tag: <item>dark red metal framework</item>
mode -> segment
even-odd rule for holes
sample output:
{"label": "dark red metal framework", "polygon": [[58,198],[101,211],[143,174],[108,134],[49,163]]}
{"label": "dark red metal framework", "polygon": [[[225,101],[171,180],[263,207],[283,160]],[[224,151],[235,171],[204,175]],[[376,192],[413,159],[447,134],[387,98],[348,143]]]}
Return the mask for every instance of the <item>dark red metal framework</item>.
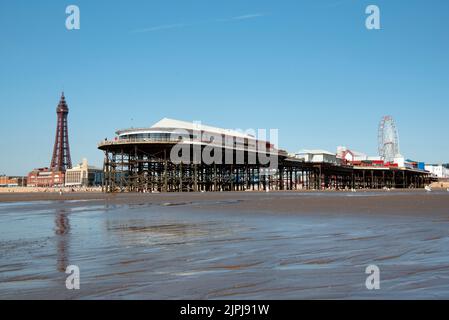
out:
{"label": "dark red metal framework", "polygon": [[57,116],[57,122],[55,142],[51,164],[51,171],[65,171],[68,169],[72,168],[68,132],[68,116],[69,110],[67,104],[65,100],[64,92],[63,92],[56,110]]}

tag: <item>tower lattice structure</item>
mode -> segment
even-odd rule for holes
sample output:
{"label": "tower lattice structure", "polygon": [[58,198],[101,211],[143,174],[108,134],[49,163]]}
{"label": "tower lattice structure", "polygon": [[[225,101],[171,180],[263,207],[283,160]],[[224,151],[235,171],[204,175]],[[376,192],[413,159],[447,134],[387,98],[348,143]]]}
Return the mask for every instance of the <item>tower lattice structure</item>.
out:
{"label": "tower lattice structure", "polygon": [[56,110],[57,115],[57,119],[56,134],[53,153],[51,164],[51,169],[54,171],[65,171],[68,169],[72,168],[68,132],[68,116],[69,110],[65,98],[64,93],[62,93],[59,103]]}

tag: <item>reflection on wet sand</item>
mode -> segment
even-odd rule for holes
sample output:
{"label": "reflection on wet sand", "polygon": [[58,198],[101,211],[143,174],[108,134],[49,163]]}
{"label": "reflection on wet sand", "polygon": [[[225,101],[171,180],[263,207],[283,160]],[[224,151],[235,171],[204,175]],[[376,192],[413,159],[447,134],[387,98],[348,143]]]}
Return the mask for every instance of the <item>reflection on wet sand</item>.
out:
{"label": "reflection on wet sand", "polygon": [[[150,201],[153,197],[142,197],[129,204],[125,202],[100,204],[56,202],[23,207],[19,204],[0,207],[0,298],[124,299],[288,299],[315,298],[330,299],[353,298],[449,298],[449,195],[403,196],[349,197],[344,194],[319,198],[318,204],[328,210],[316,213],[316,194],[309,198],[288,194],[266,194],[253,194],[239,202],[223,199],[212,204],[210,200],[183,201],[183,205],[167,207],[165,199],[158,204]],[[79,265],[81,272],[81,289],[75,292],[65,289],[63,273],[68,264]],[[367,291],[364,285],[366,279],[365,268],[372,263],[378,265],[381,271],[381,291]],[[314,213],[300,212],[305,208],[315,209]],[[334,203],[339,203],[339,208],[329,211]],[[389,203],[383,208],[379,203]]]}
{"label": "reflection on wet sand", "polygon": [[[135,219],[127,221],[124,225],[123,221],[110,221],[107,227],[107,231],[118,236],[121,240],[126,242],[126,244],[144,244],[163,245],[184,244],[195,239],[202,239],[208,236],[210,232],[209,230],[214,227],[215,223],[211,222],[191,223],[176,223],[172,221],[148,221],[144,219]],[[218,226],[214,231],[217,235],[223,232]]]}
{"label": "reflection on wet sand", "polygon": [[57,244],[57,270],[60,272],[64,272],[69,264],[68,259],[70,225],[69,214],[71,209],[57,209],[55,215],[55,233]]}

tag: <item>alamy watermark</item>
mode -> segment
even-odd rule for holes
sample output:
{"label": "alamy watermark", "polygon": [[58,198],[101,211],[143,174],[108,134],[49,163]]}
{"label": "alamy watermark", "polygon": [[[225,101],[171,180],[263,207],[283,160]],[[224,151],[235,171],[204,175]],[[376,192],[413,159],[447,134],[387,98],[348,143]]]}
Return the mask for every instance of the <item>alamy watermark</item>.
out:
{"label": "alamy watermark", "polygon": [[381,29],[380,18],[380,8],[376,5],[370,5],[366,7],[365,13],[369,15],[366,19],[365,21],[365,25],[368,30],[379,30]]}
{"label": "alamy watermark", "polygon": [[380,270],[378,266],[376,265],[370,265],[365,269],[365,273],[369,275],[366,279],[365,284],[366,288],[369,290],[379,290],[380,288]]}
{"label": "alamy watermark", "polygon": [[65,21],[65,25],[68,30],[79,30],[80,28],[80,10],[78,6],[76,5],[70,5],[66,7],[66,11],[65,11],[68,16]]}
{"label": "alamy watermark", "polygon": [[70,290],[79,290],[80,288],[80,270],[78,266],[74,265],[69,265],[66,269],[65,273],[70,275],[66,278],[65,284],[67,289]]}
{"label": "alamy watermark", "polygon": [[[365,21],[365,27],[369,30],[381,30],[380,15],[380,9],[378,5],[371,4],[366,7],[365,12],[368,16]],[[67,30],[80,30],[80,9],[78,5],[71,5],[67,6],[65,11],[68,16],[67,17],[65,23]]]}
{"label": "alamy watermark", "polygon": [[253,129],[241,130],[216,132],[203,127],[200,122],[193,122],[194,130],[175,129],[170,132],[169,140],[179,142],[171,149],[170,156],[170,161],[175,164],[188,163],[198,164],[202,163],[208,165],[216,164],[237,165],[245,164],[262,166],[267,169],[267,174],[271,174],[273,170],[278,169],[278,160],[279,152],[276,147],[278,144],[278,129]]}

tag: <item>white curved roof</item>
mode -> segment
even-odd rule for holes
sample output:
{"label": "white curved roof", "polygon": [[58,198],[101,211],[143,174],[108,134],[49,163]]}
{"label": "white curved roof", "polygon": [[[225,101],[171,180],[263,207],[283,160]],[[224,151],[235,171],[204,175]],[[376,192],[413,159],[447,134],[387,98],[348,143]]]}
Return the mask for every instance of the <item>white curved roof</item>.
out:
{"label": "white curved roof", "polygon": [[178,130],[190,131],[202,131],[241,138],[244,138],[252,140],[257,140],[253,135],[245,133],[241,131],[226,129],[205,125],[199,122],[189,122],[177,120],[166,118],[164,118],[150,127],[151,128],[132,128],[120,130],[116,130],[116,134],[120,136],[125,135],[143,133],[164,133],[168,131],[171,132]]}
{"label": "white curved roof", "polygon": [[235,137],[254,139],[254,136],[241,132],[234,130],[226,129],[205,125],[199,122],[190,122],[178,120],[168,118],[164,118],[153,125],[151,128],[156,129],[160,128],[173,129],[173,128],[178,129],[195,130],[199,130],[231,136],[237,136]]}

